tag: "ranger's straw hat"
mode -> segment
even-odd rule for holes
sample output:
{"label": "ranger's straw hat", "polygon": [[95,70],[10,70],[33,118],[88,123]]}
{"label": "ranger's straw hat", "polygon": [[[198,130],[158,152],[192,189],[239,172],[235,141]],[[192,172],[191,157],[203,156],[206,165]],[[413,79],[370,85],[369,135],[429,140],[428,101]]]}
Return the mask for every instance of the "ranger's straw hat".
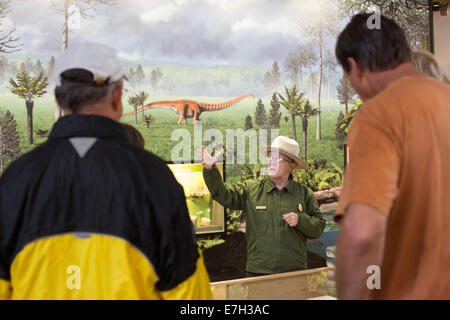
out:
{"label": "ranger's straw hat", "polygon": [[296,164],[295,168],[302,169],[306,168],[306,162],[299,157],[299,147],[298,143],[294,140],[284,136],[277,136],[273,141],[271,147],[260,147],[260,151],[266,154],[269,152],[273,153],[277,152],[286,156],[293,160]]}

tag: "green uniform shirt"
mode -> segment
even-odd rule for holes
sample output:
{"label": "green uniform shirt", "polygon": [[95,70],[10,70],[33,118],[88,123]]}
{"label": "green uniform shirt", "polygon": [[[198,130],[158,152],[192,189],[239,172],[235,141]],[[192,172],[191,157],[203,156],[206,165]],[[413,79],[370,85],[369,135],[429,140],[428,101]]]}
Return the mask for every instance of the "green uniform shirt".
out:
{"label": "green uniform shirt", "polygon": [[[307,257],[306,242],[308,238],[318,238],[323,233],[325,226],[325,220],[322,216],[312,191],[291,179],[282,190],[278,190],[272,180],[267,176],[257,180],[251,180],[233,185],[228,184],[223,182],[219,171],[215,165],[211,170],[203,170],[204,179],[213,199],[228,209],[244,210],[246,222],[247,258],[246,272],[269,274],[307,269]],[[281,215],[295,211],[298,215],[298,224],[291,228]]]}

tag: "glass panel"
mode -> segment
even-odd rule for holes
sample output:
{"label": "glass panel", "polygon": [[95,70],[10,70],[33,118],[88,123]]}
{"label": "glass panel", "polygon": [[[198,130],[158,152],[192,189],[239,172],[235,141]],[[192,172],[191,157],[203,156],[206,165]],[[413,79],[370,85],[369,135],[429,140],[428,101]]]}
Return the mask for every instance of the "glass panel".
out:
{"label": "glass panel", "polygon": [[[218,203],[212,199],[204,180],[202,172],[203,168],[202,164],[168,164],[178,182],[182,185],[185,193],[188,208],[191,219],[196,228],[196,234],[223,232],[225,224],[224,221],[224,208]],[[223,166],[219,164],[217,166],[223,177]]]}

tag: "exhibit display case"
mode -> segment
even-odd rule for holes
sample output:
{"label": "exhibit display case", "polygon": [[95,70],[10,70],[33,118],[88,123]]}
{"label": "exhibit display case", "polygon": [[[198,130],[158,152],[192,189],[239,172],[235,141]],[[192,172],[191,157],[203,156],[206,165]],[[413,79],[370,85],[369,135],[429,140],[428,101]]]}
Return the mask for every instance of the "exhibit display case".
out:
{"label": "exhibit display case", "polygon": [[[192,222],[196,228],[196,234],[220,233],[225,231],[225,212],[224,207],[212,199],[204,180],[202,172],[203,168],[202,164],[169,164],[168,165],[177,180],[183,187],[190,216]],[[223,165],[217,164],[217,166],[223,178],[224,176],[224,172]]]}
{"label": "exhibit display case", "polygon": [[307,270],[291,272],[255,277],[216,282],[211,283],[212,292],[215,300],[332,300],[336,299],[336,288],[334,278],[334,268],[319,268]]}

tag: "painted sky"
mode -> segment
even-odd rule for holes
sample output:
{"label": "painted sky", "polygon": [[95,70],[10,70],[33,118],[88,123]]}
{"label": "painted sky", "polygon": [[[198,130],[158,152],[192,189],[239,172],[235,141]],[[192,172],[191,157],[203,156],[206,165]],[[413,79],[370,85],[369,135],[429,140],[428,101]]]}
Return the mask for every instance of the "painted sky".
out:
{"label": "painted sky", "polygon": [[[288,52],[306,40],[299,25],[301,15],[314,12],[314,0],[117,0],[114,6],[97,5],[94,11],[90,11],[94,19],[81,19],[79,29],[69,30],[69,43],[86,40],[102,42],[116,48],[121,58],[130,63],[145,62],[174,62],[182,64],[211,65],[250,65],[268,64],[274,61],[284,61]],[[62,15],[52,10],[51,0],[13,0],[11,4],[11,12],[3,22],[4,29],[16,28],[16,36],[20,37],[23,44],[22,51],[17,55],[41,58],[59,55],[61,49],[62,27]],[[60,8],[64,0],[52,0]]]}

